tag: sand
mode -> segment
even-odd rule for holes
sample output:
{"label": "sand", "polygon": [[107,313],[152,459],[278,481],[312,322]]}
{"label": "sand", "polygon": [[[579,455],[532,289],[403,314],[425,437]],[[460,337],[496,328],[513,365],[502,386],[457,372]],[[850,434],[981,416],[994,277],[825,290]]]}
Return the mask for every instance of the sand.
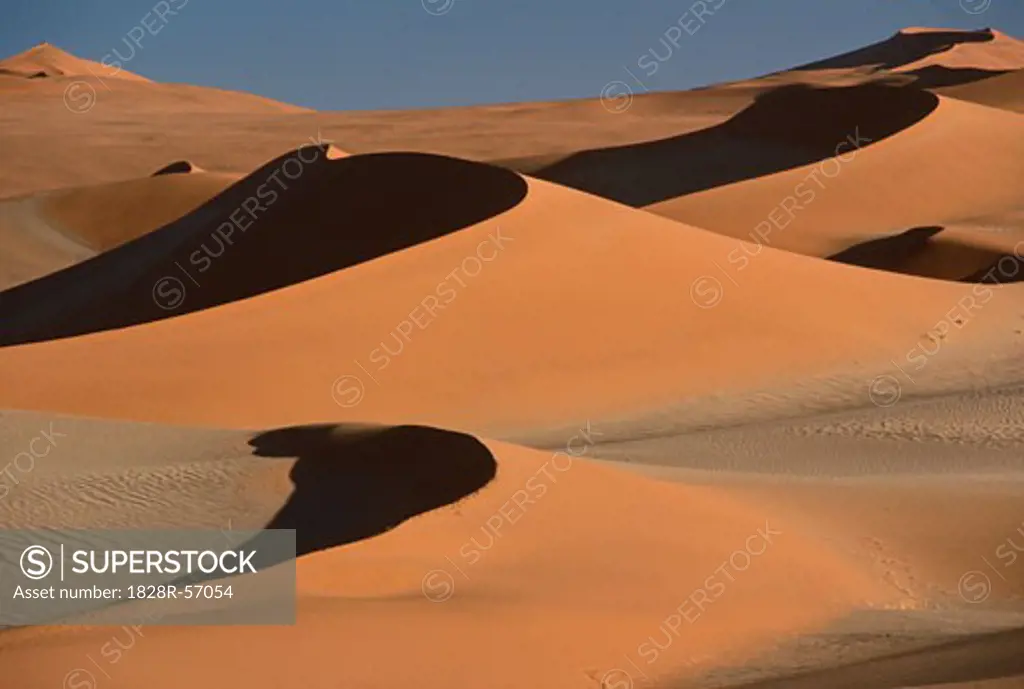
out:
{"label": "sand", "polygon": [[0,662],[19,687],[423,686],[652,687],[1021,687],[1024,598],[1024,445],[1023,123],[1013,88],[1024,64],[1019,41],[1000,32],[911,28],[873,46],[780,73],[689,92],[638,94],[626,101],[586,100],[379,113],[320,113],[246,94],[152,82],[124,71],[106,80],[86,109],[70,87],[99,67],[45,44],[0,63],[0,145],[11,160],[0,175],[0,462],[0,528],[295,528],[298,623],[279,627],[28,627],[0,630]]}

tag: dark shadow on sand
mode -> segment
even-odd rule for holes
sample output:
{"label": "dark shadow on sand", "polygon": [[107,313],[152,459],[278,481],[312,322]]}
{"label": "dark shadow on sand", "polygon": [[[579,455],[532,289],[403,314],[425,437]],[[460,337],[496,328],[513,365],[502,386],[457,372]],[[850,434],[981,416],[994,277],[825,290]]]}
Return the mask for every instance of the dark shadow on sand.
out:
{"label": "dark shadow on sand", "polygon": [[[899,689],[981,681],[1024,676],[1024,628],[1008,631],[974,635],[932,647],[887,656],[836,667],[750,683],[726,685],[728,689],[889,689]],[[690,687],[695,685],[667,683],[665,689]]]}
{"label": "dark shadow on sand", "polygon": [[988,70],[973,68],[948,68],[937,65],[933,65],[905,73],[917,77],[914,85],[923,88],[938,88],[956,86],[982,81],[1008,73],[1013,70]]}
{"label": "dark shadow on sand", "polygon": [[938,97],[923,91],[872,83],[853,87],[821,88],[802,85],[782,86],[759,96],[752,105],[720,125],[671,138],[580,152],[540,169],[525,167],[520,171],[638,208],[713,188],[812,164],[839,154],[846,160],[850,153],[891,136],[922,120],[938,106]]}
{"label": "dark shadow on sand", "polygon": [[891,69],[912,63],[932,55],[945,52],[962,43],[982,43],[994,41],[995,36],[989,29],[975,31],[937,31],[914,33],[899,33],[883,41],[844,54],[803,65],[793,69],[796,71],[857,68],[874,65],[882,69]]}
{"label": "dark shadow on sand", "polygon": [[[200,311],[299,283],[447,235],[487,220],[516,206],[527,196],[526,180],[509,170],[449,157],[415,153],[387,153],[328,159],[323,148],[311,147],[279,157],[185,216],[149,234],[75,266],[0,293],[0,347],[127,327]],[[255,211],[255,219],[247,213],[244,204]]]}
{"label": "dark shadow on sand", "polygon": [[944,229],[940,226],[924,226],[912,228],[899,234],[867,241],[853,246],[828,257],[829,260],[850,265],[895,272],[903,272],[902,268],[908,260],[917,255],[926,248],[931,239]]}
{"label": "dark shadow on sand", "polygon": [[[289,475],[295,487],[287,502],[264,528],[297,530],[297,556],[367,539],[389,531],[409,518],[453,503],[480,490],[496,476],[497,465],[489,449],[473,436],[426,427],[412,426],[351,430],[338,426],[327,425],[286,428],[263,433],[250,440],[255,456],[297,458]],[[261,569],[274,563],[262,562]]]}
{"label": "dark shadow on sand", "polygon": [[[1024,282],[1024,259],[1012,254],[1004,254],[982,248],[960,245],[950,242],[942,246],[935,245],[933,241],[944,228],[940,226],[923,226],[909,229],[899,234],[871,240],[855,245],[828,257],[831,261],[879,270],[966,283],[1005,284]],[[914,266],[913,261],[927,252],[931,254],[931,260]],[[968,265],[983,266],[973,270],[962,267]],[[931,272],[922,269],[932,262]],[[946,264],[939,272],[937,266],[940,262]]]}

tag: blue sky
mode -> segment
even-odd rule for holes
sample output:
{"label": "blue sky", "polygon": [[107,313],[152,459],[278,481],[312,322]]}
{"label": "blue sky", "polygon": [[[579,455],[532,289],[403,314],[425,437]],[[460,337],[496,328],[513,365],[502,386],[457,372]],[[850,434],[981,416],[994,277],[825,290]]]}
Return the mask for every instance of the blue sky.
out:
{"label": "blue sky", "polygon": [[[756,75],[842,52],[884,38],[905,25],[968,28],[991,26],[1024,38],[1024,0],[703,0],[708,8],[720,7],[698,21],[689,10],[695,0],[251,0],[166,0],[177,13],[160,20],[152,12],[157,0],[16,0],[0,26],[0,54],[7,56],[46,40],[82,57],[98,60],[117,48],[122,56],[130,56],[126,35],[141,32],[144,16],[150,27],[124,68],[158,81],[181,82],[243,90],[318,109],[387,109],[596,96],[612,80],[630,81],[626,67],[651,90],[681,89]],[[665,54],[661,40],[673,25],[684,28],[671,57],[650,77],[637,67],[638,59],[652,47]]]}

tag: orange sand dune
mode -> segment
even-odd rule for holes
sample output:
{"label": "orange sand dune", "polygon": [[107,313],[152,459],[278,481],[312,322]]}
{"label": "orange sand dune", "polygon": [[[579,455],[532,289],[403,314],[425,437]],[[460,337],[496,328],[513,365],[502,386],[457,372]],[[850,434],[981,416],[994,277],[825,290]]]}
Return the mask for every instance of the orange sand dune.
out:
{"label": "orange sand dune", "polygon": [[[934,113],[939,104],[937,97],[925,92],[871,84],[845,88],[822,88],[797,85],[778,88],[759,95],[752,105],[717,126],[664,139],[581,152],[559,159],[544,158],[509,161],[509,166],[526,173],[637,207],[648,206],[704,191],[816,163],[839,152],[847,158],[860,147],[895,136]],[[801,127],[793,126],[794,117],[801,117]]]}
{"label": "orange sand dune", "polygon": [[[764,388],[888,363],[912,347],[946,313],[959,307],[972,326],[948,337],[943,356],[983,346],[989,365],[1020,345],[1019,303],[1017,286],[965,287],[877,273],[750,245],[553,185],[462,160],[395,154],[326,161],[297,185],[295,206],[285,196],[257,233],[240,236],[201,272],[190,260],[230,211],[215,204],[99,259],[3,295],[0,304],[8,343],[155,320],[173,313],[202,310],[136,327],[0,350],[0,404],[11,407],[228,427],[355,419],[429,423],[496,434],[524,426],[555,426],[588,416],[631,414],[696,396]],[[383,198],[367,197],[365,188],[331,184],[379,177],[392,182]],[[386,254],[398,229],[426,242]],[[97,398],[93,391],[109,387],[120,394]],[[236,185],[241,188],[261,182],[259,173]],[[62,325],[52,309],[69,308]],[[339,250],[326,250],[340,236]]]}
{"label": "orange sand dune", "polygon": [[197,172],[190,175],[172,175],[63,189],[0,201],[0,289],[4,289],[68,267],[105,250],[141,236],[188,213],[238,179],[239,175]]}
{"label": "orange sand dune", "polygon": [[866,241],[832,255],[830,259],[850,264],[920,276],[957,281],[1003,283],[1024,281],[1024,227],[1016,231],[995,232],[967,227],[926,226],[913,228],[900,233]]}
{"label": "orange sand dune", "polygon": [[1024,68],[1009,73],[969,84],[959,85],[936,90],[940,94],[989,106],[996,107],[1024,114]]}
{"label": "orange sand dune", "polygon": [[204,170],[190,161],[186,160],[180,160],[171,163],[154,172],[152,176],[156,176],[170,174],[184,174],[200,172],[204,172]]}
{"label": "orange sand dune", "polygon": [[[637,682],[689,676],[726,661],[742,661],[800,631],[817,628],[859,606],[896,604],[901,596],[895,588],[875,580],[857,563],[831,550],[808,521],[778,518],[754,502],[735,502],[728,489],[667,484],[587,463],[564,452],[553,455],[489,441],[497,476],[478,493],[420,515],[379,536],[302,556],[298,562],[299,618],[295,627],[238,628],[144,627],[133,632],[144,637],[107,672],[107,687],[160,687],[233,685],[335,687],[339,680],[353,686],[521,686],[527,669],[530,686],[591,688],[632,675]],[[259,453],[299,458],[298,462],[276,462],[255,475],[264,486],[279,485],[289,504],[282,511],[316,513],[318,532],[328,538],[332,523],[354,518],[321,487],[307,485],[302,466],[333,461],[339,480],[347,469],[345,444],[317,442],[319,456],[306,456],[296,440],[302,433],[277,430],[252,440]],[[5,667],[24,689],[52,686],[82,664],[85,653],[106,664],[99,651],[117,629],[30,630],[0,638]],[[412,440],[405,449],[440,466],[471,461],[472,446],[445,442],[449,456],[435,456],[441,433]],[[403,478],[382,471],[378,499]],[[387,455],[381,441],[375,464],[409,461]],[[571,440],[574,454],[589,443],[585,429]],[[439,486],[458,477],[434,473],[429,482]],[[391,500],[417,500],[416,495],[391,492]]]}
{"label": "orange sand dune", "polygon": [[[102,63],[80,58],[47,43],[42,43],[22,53],[0,61],[0,91],[3,95],[6,108],[29,108],[43,104],[71,118],[87,116],[99,105],[108,108],[129,107],[136,113],[145,112],[151,115],[181,108],[203,109],[207,112],[293,113],[308,112],[304,108],[245,93],[179,84],[160,84],[128,71],[125,67],[136,54],[136,48],[129,43],[104,56]],[[130,50],[130,56],[115,59]]]}
{"label": "orange sand dune", "polygon": [[105,64],[79,58],[48,43],[44,42],[18,54],[0,61],[0,77],[19,77],[29,79],[46,79],[56,77],[83,77],[87,76],[106,79],[121,79],[130,81],[151,83],[150,80],[110,64]]}
{"label": "orange sand dune", "polygon": [[[1019,115],[970,103],[939,97],[934,111],[915,124],[886,139],[866,143],[857,151],[846,145],[837,157],[827,157],[817,164],[803,166],[657,203],[647,208],[652,212],[771,246],[819,256],[830,255],[883,232],[895,233],[914,227],[945,224],[982,214],[993,215],[1012,211],[1020,205],[1021,181],[1024,177],[1024,120]],[[841,133],[836,139],[837,146],[845,140]],[[856,136],[856,125],[846,136]]]}
{"label": "orange sand dune", "polygon": [[984,79],[1003,72],[1024,68],[1024,42],[999,31],[988,28],[974,31],[911,27],[903,30],[885,40],[848,53],[794,68],[800,70],[817,70],[867,67],[914,75],[918,86],[929,87],[949,86]]}
{"label": "orange sand dune", "polygon": [[100,251],[104,251],[146,234],[194,210],[238,180],[242,175],[191,170],[192,174],[160,174],[153,177],[129,180],[87,187],[79,187],[54,191],[36,197],[37,206],[42,216],[53,225]]}
{"label": "orange sand dune", "polygon": [[[515,169],[735,237],[815,256],[831,256],[883,234],[896,234],[915,227],[956,224],[958,220],[983,214],[991,216],[1010,214],[1019,206],[1024,167],[1024,121],[1019,115],[914,90],[872,84],[845,88],[780,87],[759,97],[753,105],[716,127],[662,140],[582,152],[570,156],[506,161]],[[967,249],[955,266],[929,268],[928,261],[904,271],[931,276],[967,275],[984,266],[978,253]],[[1012,251],[1023,236],[1004,235],[993,259]],[[985,238],[967,238],[968,245],[986,245]],[[939,241],[947,245],[952,233],[945,233]],[[972,174],[964,176],[964,165],[970,165]],[[794,117],[805,123],[793,128]]]}

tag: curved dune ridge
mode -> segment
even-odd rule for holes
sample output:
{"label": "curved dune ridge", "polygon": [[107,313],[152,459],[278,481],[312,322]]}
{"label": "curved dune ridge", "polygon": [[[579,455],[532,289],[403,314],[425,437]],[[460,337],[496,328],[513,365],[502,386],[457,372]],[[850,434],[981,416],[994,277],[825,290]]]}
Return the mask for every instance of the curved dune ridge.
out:
{"label": "curved dune ridge", "polygon": [[[511,165],[536,176],[755,243],[871,267],[958,281],[986,272],[1006,257],[1024,253],[1024,225],[1011,215],[1020,203],[1020,181],[1024,176],[1024,121],[1014,114],[936,96],[931,93],[876,84],[837,88],[787,86],[765,92],[752,105],[721,125],[669,139],[579,153],[553,161],[520,161]],[[1007,231],[999,234],[960,228],[960,219],[983,214],[1005,217]],[[1003,260],[1002,281],[1015,281],[1019,271]],[[946,231],[925,236],[913,228],[934,225]],[[963,164],[972,164],[972,175],[966,181],[961,171]]]}
{"label": "curved dune ridge", "polygon": [[638,207],[649,206],[704,191],[797,168],[802,168],[840,152],[855,151],[853,143],[866,147],[896,135],[929,116],[940,105],[937,96],[924,92],[870,84],[844,88],[823,88],[798,85],[777,88],[757,96],[753,104],[720,125],[667,139],[577,153],[554,163],[517,165],[517,169],[537,177]]}
{"label": "curved dune ridge", "polygon": [[241,178],[239,174],[206,172],[194,168],[188,175],[169,174],[92,186],[59,190],[36,196],[36,206],[41,216],[60,230],[102,252],[143,236],[195,210]]}
{"label": "curved dune ridge", "polygon": [[[71,270],[21,287],[5,299],[6,343],[63,337],[133,325],[224,304],[327,274],[474,225],[511,208],[526,195],[526,183],[517,175],[500,169],[437,156],[395,153],[340,158],[329,148],[310,147],[289,153],[249,176],[187,216],[119,252],[109,252]],[[173,303],[184,287],[183,279],[195,288],[186,304]],[[41,319],[29,305],[44,300],[49,310]],[[81,274],[103,275],[103,280],[82,284]],[[172,250],[151,253],[155,239]]]}
{"label": "curved dune ridge", "polygon": [[[205,524],[230,516],[234,525],[299,527],[299,621],[296,627],[182,629],[146,627],[135,658],[118,670],[114,686],[135,686],[147,675],[147,686],[215,685],[230,672],[235,681],[333,687],[338,674],[329,648],[346,648],[345,678],[352,683],[408,684],[428,676],[432,686],[449,686],[468,675],[483,685],[500,686],[519,671],[524,653],[531,658],[532,686],[589,688],[625,662],[643,664],[652,679],[697,673],[725,658],[742,659],[772,646],[779,637],[821,625],[866,600],[886,605],[898,597],[820,539],[800,518],[778,518],[751,501],[736,501],[728,489],[665,484],[578,460],[434,429],[409,427],[370,429],[299,427],[218,439],[223,453],[195,459],[179,451],[168,464],[96,468],[68,486],[52,468],[49,478],[33,477],[32,491],[44,499],[90,494],[98,500],[91,519],[77,510],[78,526]],[[55,649],[26,629],[24,648],[18,631],[0,639],[8,668],[26,689],[43,685],[110,630],[78,631]],[[113,428],[130,441],[166,431],[139,427],[55,419],[79,439],[70,453],[118,464],[132,456],[109,445]],[[169,483],[174,499],[133,510],[152,481],[163,483],[176,465],[191,479]],[[165,662],[180,653],[221,646],[216,664]],[[686,600],[717,576],[722,579],[706,597],[704,614]],[[0,520],[6,528],[27,524],[3,505]],[[379,664],[382,633],[388,638],[388,656],[404,660]],[[459,664],[439,663],[454,644],[461,650]],[[179,428],[177,440],[160,439],[185,449],[191,431]],[[738,564],[732,580],[724,579],[731,558]],[[496,527],[500,513],[513,514],[513,522]],[[233,449],[248,435],[250,452]],[[220,476],[212,492],[202,478]],[[281,663],[280,649],[290,649],[290,662]]]}
{"label": "curved dune ridge", "polygon": [[144,77],[113,66],[79,58],[48,43],[44,42],[18,54],[0,61],[0,76],[9,76],[33,79],[42,79],[58,77],[98,77],[140,82],[153,83]]}
{"label": "curved dune ridge", "polygon": [[[85,333],[93,335],[0,350],[0,378],[7,406],[214,426],[278,425],[343,419],[402,420],[484,432],[573,422],[566,410],[589,415],[622,414],[723,391],[753,390],[847,370],[850,360],[889,368],[895,341],[907,350],[935,326],[935,317],[966,299],[962,287],[874,273],[748,244],[497,168],[436,156],[393,153],[314,163],[294,188],[215,258],[209,233],[265,179],[266,171],[249,176],[188,217],[91,261],[3,294],[0,304],[8,344]],[[1015,299],[994,299],[996,290],[1016,290],[1014,285],[991,286],[966,305],[972,327],[947,345],[947,357],[961,347],[986,346],[992,363],[1019,338]],[[192,283],[177,265],[192,267],[195,255],[211,258]],[[97,400],[92,389],[114,385],[121,394]],[[798,287],[813,284],[820,301]],[[136,323],[140,327],[94,332]],[[602,325],[614,313],[615,327]]]}
{"label": "curved dune ridge", "polygon": [[131,240],[145,235],[167,223],[190,212],[238,179],[239,175],[197,172],[189,175],[172,175],[63,189],[0,201],[0,244],[5,249],[0,256],[0,289],[5,289],[63,269]]}
{"label": "curved dune ridge", "polygon": [[1024,68],[1024,42],[999,31],[988,28],[973,31],[911,27],[902,30],[885,40],[854,51],[794,68],[802,71],[869,68],[913,75],[916,85],[928,88],[948,86],[981,80],[1006,72]]}
{"label": "curved dune ridge", "polygon": [[975,283],[1003,284],[1024,281],[1024,228],[1011,232],[994,233],[990,230],[937,226],[914,227],[900,233],[865,241],[828,257],[832,260],[865,267],[933,278]]}
{"label": "curved dune ridge", "polygon": [[[881,141],[866,141],[855,150],[845,145],[837,157],[826,157],[819,162],[667,200],[646,207],[651,212],[766,245],[816,256],[829,256],[884,233],[895,234],[914,227],[954,224],[960,219],[985,214],[991,216],[1011,213],[1020,206],[1020,181],[1024,176],[1024,121],[1017,114],[939,96],[936,108],[920,121]],[[837,136],[837,145],[857,138],[856,125],[846,134]]]}
{"label": "curved dune ridge", "polygon": [[171,163],[154,172],[152,176],[156,176],[170,174],[176,174],[204,172],[204,170],[190,161],[186,160],[180,160]]}

